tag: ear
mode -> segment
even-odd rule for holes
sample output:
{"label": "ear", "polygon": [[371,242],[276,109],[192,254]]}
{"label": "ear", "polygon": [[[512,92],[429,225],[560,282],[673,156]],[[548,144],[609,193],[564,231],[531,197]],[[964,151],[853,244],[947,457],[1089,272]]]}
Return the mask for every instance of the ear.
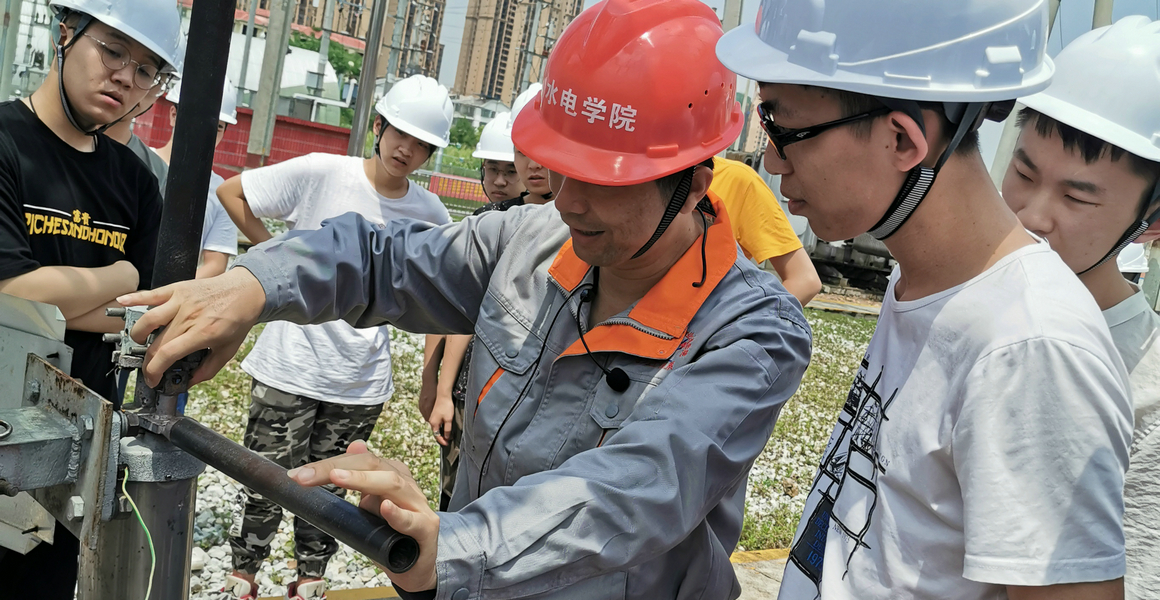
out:
{"label": "ear", "polygon": [[177,116],[177,105],[173,104],[170,108],[170,122],[171,128],[175,128]]}
{"label": "ear", "polygon": [[67,46],[71,38],[72,31],[66,23],[62,20],[57,24],[59,36],[58,37],[60,46]]}
{"label": "ear", "polygon": [[376,137],[380,134],[382,126],[382,118],[380,115],[376,115],[373,124],[373,132]]}
{"label": "ear", "polygon": [[[922,130],[912,117],[901,111],[895,111],[888,114],[886,119],[878,120],[886,129],[892,140],[887,149],[892,150],[893,155],[890,160],[891,164],[901,172],[906,173],[925,161],[930,151],[929,144]],[[931,131],[938,127],[937,123],[932,123],[928,120],[925,124],[927,131]]]}
{"label": "ear", "polygon": [[1142,243],[1140,244],[1151,242],[1160,239],[1160,221],[1153,224],[1142,234],[1135,240],[1135,243]]}
{"label": "ear", "polygon": [[699,165],[695,170],[691,185],[690,190],[685,202],[680,211],[681,213],[690,214],[696,207],[700,200],[706,196],[713,178],[713,169]]}

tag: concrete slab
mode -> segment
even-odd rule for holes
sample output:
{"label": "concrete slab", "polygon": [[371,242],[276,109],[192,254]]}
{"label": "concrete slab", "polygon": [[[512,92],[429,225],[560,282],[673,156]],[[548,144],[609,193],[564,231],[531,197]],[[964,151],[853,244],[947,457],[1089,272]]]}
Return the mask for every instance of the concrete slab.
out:
{"label": "concrete slab", "polygon": [[785,558],[776,560],[739,564],[734,565],[737,576],[741,584],[742,592],[739,600],[775,600],[778,594],[786,562]]}
{"label": "concrete slab", "polygon": [[[763,551],[741,552],[735,553],[731,558],[737,576],[741,584],[742,592],[739,600],[776,600],[785,566],[788,550],[764,550]],[[327,591],[328,600],[382,600],[398,598],[393,588],[387,587]],[[260,600],[284,600],[284,597],[268,597]]]}
{"label": "concrete slab", "polygon": [[809,308],[852,315],[860,317],[875,318],[879,315],[880,308],[876,306],[870,306],[852,303],[833,301],[825,301],[814,299],[806,305]]}
{"label": "concrete slab", "polygon": [[789,550],[782,549],[736,552],[731,558],[734,565],[734,569],[742,588],[742,593],[739,600],[775,600],[778,594]]}

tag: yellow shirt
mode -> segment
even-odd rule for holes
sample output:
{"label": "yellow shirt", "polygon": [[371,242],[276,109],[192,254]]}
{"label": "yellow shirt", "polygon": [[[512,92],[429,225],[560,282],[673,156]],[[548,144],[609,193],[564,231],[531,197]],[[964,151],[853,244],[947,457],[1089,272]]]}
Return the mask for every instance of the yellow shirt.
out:
{"label": "yellow shirt", "polygon": [[719,196],[728,213],[735,238],[747,257],[755,260],[759,263],[771,258],[785,255],[803,247],[774,194],[757,172],[743,163],[714,156],[714,175],[710,190]]}

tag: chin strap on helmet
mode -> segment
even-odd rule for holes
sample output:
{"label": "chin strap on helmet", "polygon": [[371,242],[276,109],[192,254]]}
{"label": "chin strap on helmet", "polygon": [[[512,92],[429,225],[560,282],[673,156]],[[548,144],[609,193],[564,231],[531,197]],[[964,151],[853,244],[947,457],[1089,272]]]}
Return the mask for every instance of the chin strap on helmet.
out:
{"label": "chin strap on helmet", "polygon": [[65,9],[54,15],[52,23],[52,35],[56,53],[59,95],[64,114],[72,126],[79,131],[90,136],[99,135],[118,123],[135,110],[139,103],[115,121],[103,125],[93,130],[86,129],[77,122],[72,105],[68,98],[63,79],[63,74],[65,59],[65,50],[72,47],[80,38],[84,29],[93,22],[94,18],[89,14],[77,12],[80,17],[74,28],[74,34],[67,44],[61,45],[61,39],[60,24],[73,12]]}
{"label": "chin strap on helmet", "polygon": [[1120,252],[1156,223],[1160,220],[1160,207],[1156,208],[1151,215],[1146,214],[1147,209],[1160,201],[1160,179],[1154,185],[1151,195],[1141,211],[1136,222],[1126,230],[1114,247],[1095,264],[1077,273],[1077,275],[1082,275],[1102,265],[1118,256]]}
{"label": "chin strap on helmet", "polygon": [[[965,136],[980,125],[984,114],[988,118],[1001,120],[1014,104],[1007,103],[995,104],[979,103],[955,104],[944,104],[943,109],[948,118],[957,125],[955,134],[933,168],[918,165],[909,172],[898,194],[884,215],[868,232],[877,240],[887,239],[902,227],[929,193],[938,173],[958,147]],[[879,98],[882,103],[893,110],[902,111],[913,119],[925,136],[925,128],[919,104],[915,101]]]}
{"label": "chin strap on helmet", "polygon": [[686,201],[691,188],[692,181],[696,170],[696,165],[686,169],[669,202],[658,226],[651,238],[647,241],[645,245],[632,256],[633,259],[638,258],[646,252],[656,243],[679,213]]}

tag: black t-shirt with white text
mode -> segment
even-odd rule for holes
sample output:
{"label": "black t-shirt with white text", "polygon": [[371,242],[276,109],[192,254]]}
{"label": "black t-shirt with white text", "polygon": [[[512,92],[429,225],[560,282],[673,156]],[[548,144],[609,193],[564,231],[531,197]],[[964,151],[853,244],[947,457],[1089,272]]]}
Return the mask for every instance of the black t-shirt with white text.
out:
{"label": "black t-shirt with white text", "polygon": [[[127,259],[137,268],[141,289],[150,287],[161,212],[161,200],[156,179],[129,149],[99,134],[94,152],[79,152],[57,136],[20,100],[0,103],[0,281],[19,276],[43,266],[102,267]],[[67,330],[65,342],[74,350],[71,375],[105,398],[112,398],[115,387],[111,359],[113,346],[102,341],[102,334]]]}

